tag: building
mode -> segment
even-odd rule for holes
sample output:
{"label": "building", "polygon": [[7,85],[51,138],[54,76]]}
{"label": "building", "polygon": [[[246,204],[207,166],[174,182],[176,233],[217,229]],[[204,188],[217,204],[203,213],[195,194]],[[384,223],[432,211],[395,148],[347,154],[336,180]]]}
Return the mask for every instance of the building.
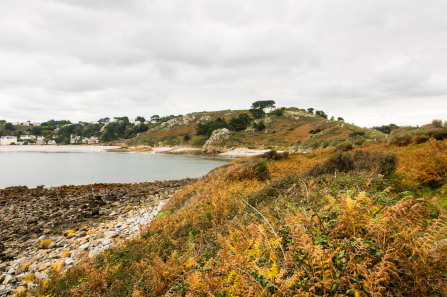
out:
{"label": "building", "polygon": [[36,140],[36,136],[34,135],[21,135],[20,138],[20,140]]}
{"label": "building", "polygon": [[17,144],[18,140],[17,142],[17,136],[1,136],[0,140],[0,144],[2,145],[6,145]]}
{"label": "building", "polygon": [[49,140],[48,143],[48,145],[56,145],[56,141],[54,140]]}
{"label": "building", "polygon": [[36,142],[37,145],[44,145],[45,143],[45,137],[43,136],[38,136]]}
{"label": "building", "polygon": [[99,143],[99,139],[97,137],[92,136],[90,139],[89,137],[88,144],[97,144]]}
{"label": "building", "polygon": [[79,136],[75,136],[71,135],[70,138],[70,144],[76,144],[81,142],[81,137]]}

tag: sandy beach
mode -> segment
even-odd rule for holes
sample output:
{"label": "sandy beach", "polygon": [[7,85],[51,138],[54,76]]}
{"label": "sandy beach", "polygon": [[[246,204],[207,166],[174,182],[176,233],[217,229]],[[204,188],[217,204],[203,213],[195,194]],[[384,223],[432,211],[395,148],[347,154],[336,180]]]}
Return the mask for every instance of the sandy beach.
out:
{"label": "sandy beach", "polygon": [[53,145],[55,146],[47,145],[22,145],[24,146],[16,145],[17,146],[11,145],[6,146],[0,146],[0,152],[106,152],[107,150],[116,149],[120,147],[114,146],[110,146],[76,145]]}

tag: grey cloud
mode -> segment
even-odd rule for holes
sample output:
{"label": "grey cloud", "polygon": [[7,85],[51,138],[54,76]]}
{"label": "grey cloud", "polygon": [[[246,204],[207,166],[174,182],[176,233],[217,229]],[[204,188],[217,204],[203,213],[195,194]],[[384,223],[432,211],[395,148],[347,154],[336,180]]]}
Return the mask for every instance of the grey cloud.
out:
{"label": "grey cloud", "polygon": [[338,1],[294,1],[290,0],[226,1],[193,0],[189,1],[97,0],[5,0],[0,2],[0,96],[2,106],[0,117],[10,120],[45,120],[52,116],[74,120],[95,120],[103,116],[169,114],[184,114],[192,111],[248,108],[253,101],[261,99],[275,99],[279,105],[317,108],[360,125],[371,126],[382,123],[422,124],[436,117],[447,119],[447,60],[444,56],[447,49],[447,20],[444,16],[447,6],[446,1],[434,0],[428,4],[417,0],[375,1],[342,0]]}

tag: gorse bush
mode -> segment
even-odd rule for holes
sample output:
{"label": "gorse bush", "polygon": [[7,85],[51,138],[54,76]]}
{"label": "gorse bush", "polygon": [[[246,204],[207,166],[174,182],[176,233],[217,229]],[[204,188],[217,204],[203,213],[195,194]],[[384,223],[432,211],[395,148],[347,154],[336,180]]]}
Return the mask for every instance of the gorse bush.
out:
{"label": "gorse bush", "polygon": [[351,172],[349,171],[376,173],[386,175],[393,173],[397,167],[397,155],[393,153],[379,152],[374,152],[363,150],[357,150],[353,152],[337,152],[332,155],[324,162],[316,165],[307,173],[312,176],[317,176],[325,174],[332,174],[336,172]]}
{"label": "gorse bush", "polygon": [[264,181],[270,179],[270,172],[268,168],[267,162],[264,160],[251,160],[246,163],[236,168],[232,171],[230,173],[227,177],[227,179],[232,181],[239,180],[237,181],[249,180],[253,180]]}

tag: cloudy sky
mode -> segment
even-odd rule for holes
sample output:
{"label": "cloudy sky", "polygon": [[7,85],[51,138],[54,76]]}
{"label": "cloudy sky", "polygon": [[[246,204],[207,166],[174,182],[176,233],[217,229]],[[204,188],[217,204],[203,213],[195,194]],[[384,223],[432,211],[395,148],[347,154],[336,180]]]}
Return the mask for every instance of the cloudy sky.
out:
{"label": "cloudy sky", "polygon": [[428,123],[435,118],[447,121],[447,0],[289,0],[259,0],[255,1],[223,0],[1,0],[0,5],[0,118],[10,121],[68,119],[75,122],[96,120],[102,117],[181,114],[203,110],[246,109],[256,100],[275,100],[278,106],[312,107],[361,126],[371,126],[390,123],[415,125]]}

